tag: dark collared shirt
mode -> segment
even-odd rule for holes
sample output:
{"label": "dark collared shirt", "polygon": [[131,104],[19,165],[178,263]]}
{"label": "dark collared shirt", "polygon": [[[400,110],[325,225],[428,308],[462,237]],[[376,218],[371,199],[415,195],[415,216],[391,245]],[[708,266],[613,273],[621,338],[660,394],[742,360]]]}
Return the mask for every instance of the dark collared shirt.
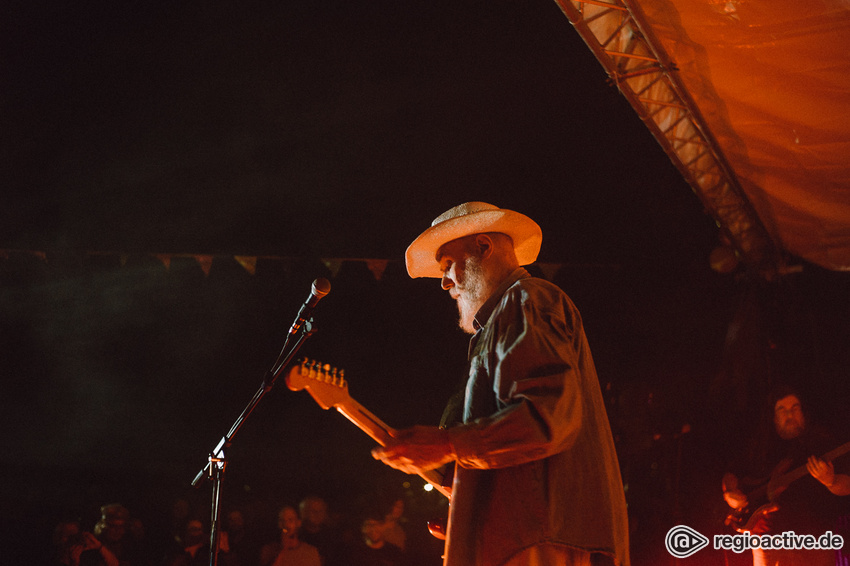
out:
{"label": "dark collared shirt", "polygon": [[453,487],[446,566],[498,566],[527,547],[542,544],[562,545],[600,553],[618,565],[628,566],[627,516],[623,489],[612,437],[596,373],[578,311],[561,289],[519,268],[506,279],[475,316],[477,331],[471,340],[469,355],[470,366],[463,408],[463,424],[449,428],[450,439],[458,458]]}

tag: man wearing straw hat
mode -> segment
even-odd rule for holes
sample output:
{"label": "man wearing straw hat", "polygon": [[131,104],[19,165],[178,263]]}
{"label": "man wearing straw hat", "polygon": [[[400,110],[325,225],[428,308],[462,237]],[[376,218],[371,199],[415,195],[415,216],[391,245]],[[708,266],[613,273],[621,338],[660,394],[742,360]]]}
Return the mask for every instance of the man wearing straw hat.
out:
{"label": "man wearing straw hat", "polygon": [[409,276],[440,278],[443,287],[457,303],[461,327],[472,336],[469,351],[469,371],[462,408],[455,418],[442,419],[451,426],[435,427],[418,426],[399,432],[392,444],[372,451],[375,457],[404,472],[416,473],[455,463],[445,560],[446,566],[476,566],[629,564],[626,505],[614,445],[593,361],[577,309],[561,289],[545,280],[534,278],[521,266],[535,262],[543,237],[539,226],[525,215],[481,202],[469,202],[443,213],[407,248],[406,259]]}

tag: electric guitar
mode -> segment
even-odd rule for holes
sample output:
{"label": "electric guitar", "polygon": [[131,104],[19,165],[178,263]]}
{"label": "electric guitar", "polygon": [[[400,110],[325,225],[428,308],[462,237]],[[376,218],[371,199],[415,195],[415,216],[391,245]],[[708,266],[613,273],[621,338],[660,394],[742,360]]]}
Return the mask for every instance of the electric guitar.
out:
{"label": "electric guitar", "polygon": [[[386,446],[391,439],[395,430],[384,423],[350,396],[348,392],[348,384],[344,377],[344,371],[316,361],[302,360],[300,364],[292,366],[286,377],[287,386],[294,391],[305,389],[324,410],[334,407],[343,415],[382,446]],[[417,474],[447,498],[451,498],[451,488],[442,485],[442,476],[437,470],[431,470]]]}
{"label": "electric guitar", "polygon": [[[733,528],[738,532],[751,531],[760,515],[774,505],[773,501],[793,482],[809,474],[805,464],[771,479],[768,483],[764,484],[747,494],[748,503],[745,507],[733,511],[726,517],[725,524]],[[820,459],[829,462],[850,451],[850,441],[823,455]],[[769,502],[761,505],[753,511],[754,502],[766,500]]]}

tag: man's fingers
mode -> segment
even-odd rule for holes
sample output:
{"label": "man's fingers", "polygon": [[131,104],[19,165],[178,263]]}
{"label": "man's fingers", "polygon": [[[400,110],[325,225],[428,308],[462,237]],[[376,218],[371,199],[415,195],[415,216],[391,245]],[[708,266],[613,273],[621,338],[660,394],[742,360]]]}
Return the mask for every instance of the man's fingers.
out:
{"label": "man's fingers", "polygon": [[387,465],[395,469],[397,469],[406,473],[416,473],[418,469],[413,464],[412,460],[399,454],[392,450],[387,450],[383,448],[377,448],[372,451],[373,458],[383,461]]}
{"label": "man's fingers", "polygon": [[371,452],[374,458],[389,463],[404,457],[406,451],[403,446],[396,447],[394,446],[386,446],[382,447],[376,447]]}
{"label": "man's fingers", "polygon": [[377,447],[372,449],[371,453],[374,458],[380,460],[384,460],[393,456],[395,451],[390,448],[386,447]]}
{"label": "man's fingers", "polygon": [[813,475],[821,474],[828,471],[832,463],[821,460],[814,456],[810,456],[807,462],[806,466],[809,472]]}

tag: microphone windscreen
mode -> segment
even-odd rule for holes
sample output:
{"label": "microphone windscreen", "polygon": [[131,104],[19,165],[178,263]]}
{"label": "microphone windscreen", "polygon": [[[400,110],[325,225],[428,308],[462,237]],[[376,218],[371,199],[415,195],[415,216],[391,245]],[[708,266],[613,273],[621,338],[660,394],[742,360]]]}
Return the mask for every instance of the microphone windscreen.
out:
{"label": "microphone windscreen", "polygon": [[320,298],[323,297],[329,293],[331,289],[331,285],[329,281],[325,278],[320,278],[315,279],[312,285],[312,290],[313,294]]}

